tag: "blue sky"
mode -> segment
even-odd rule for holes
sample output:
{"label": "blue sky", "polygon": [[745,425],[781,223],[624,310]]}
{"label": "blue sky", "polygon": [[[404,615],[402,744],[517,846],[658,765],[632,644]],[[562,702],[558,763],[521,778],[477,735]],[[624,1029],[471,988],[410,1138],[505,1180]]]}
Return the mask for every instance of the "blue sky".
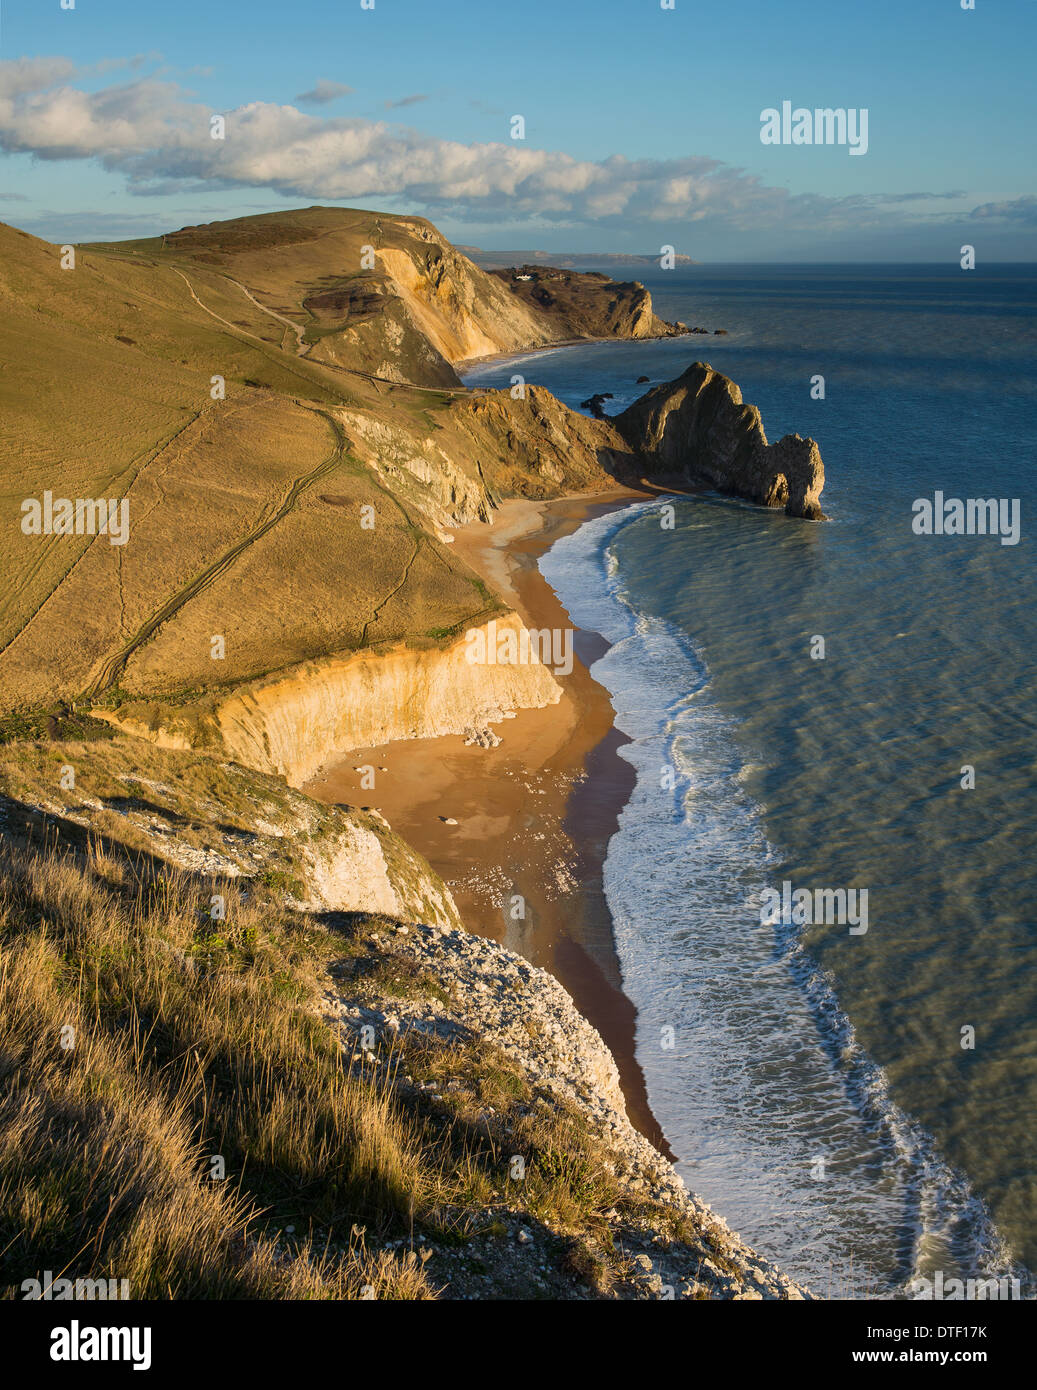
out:
{"label": "blue sky", "polygon": [[[962,11],[960,0],[724,0],[721,4],[682,0],[664,11],[657,0],[376,0],[373,12],[354,0],[176,0],[80,0],[68,11],[56,0],[1,0],[0,79],[0,217],[55,240],[150,234],[189,222],[322,201],[424,213],[456,240],[499,249],[656,251],[665,242],[701,260],[946,259],[968,240],[982,259],[1037,259],[1037,202],[1031,90],[1037,45],[1037,7],[1032,0],[975,0],[975,11]],[[795,106],[868,108],[868,153],[854,158],[846,147],[763,145],[759,113],[787,99]],[[207,137],[210,113],[227,116],[227,139],[221,146]],[[525,117],[525,140],[511,140],[510,117]]]}

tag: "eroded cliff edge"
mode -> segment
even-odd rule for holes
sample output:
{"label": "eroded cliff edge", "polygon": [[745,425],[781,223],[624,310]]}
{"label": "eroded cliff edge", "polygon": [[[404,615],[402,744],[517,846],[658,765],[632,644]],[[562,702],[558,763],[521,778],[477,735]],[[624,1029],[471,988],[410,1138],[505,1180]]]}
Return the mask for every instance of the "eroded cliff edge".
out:
{"label": "eroded cliff edge", "polygon": [[[91,1275],[117,1270],[138,1209],[181,1212],[199,1191],[196,1148],[135,1169],[132,1202],[119,1191],[117,1153],[154,1155],[156,1116],[173,1125],[187,1117],[226,1154],[226,1185],[205,1183],[221,1219],[191,1229],[201,1263],[239,1297],[802,1300],[811,1296],[729,1230],[627,1120],[613,1056],[558,981],[511,951],[462,929],[449,888],[376,814],[318,803],[266,775],[118,738],[0,747],[0,886],[6,901],[5,965],[12,981],[39,997],[12,1010],[10,1106],[31,1089],[30,1107],[16,1147],[53,1106],[61,1115],[30,1171],[57,1193],[106,1142],[105,1159],[74,1194],[94,1193],[109,1217],[89,1226]],[[161,1250],[153,1268],[138,1258],[132,1296],[204,1297],[205,1279],[185,1260],[163,1266]],[[37,1273],[37,1259],[64,1258],[66,1231],[56,1222],[7,1256],[18,1278]],[[310,1057],[243,1084],[253,1052],[299,1033]],[[38,1041],[50,1008],[87,1040],[56,1068]],[[314,1155],[300,1139],[272,1151],[266,1139],[269,1107],[315,1127]],[[105,997],[102,986],[54,995],[55,980],[92,978],[99,964],[119,1006],[79,1018],[82,994]],[[232,1202],[264,1196],[272,1165],[280,1183],[276,1210],[258,1209],[238,1232]],[[125,1063],[136,1082],[129,1113],[114,1081],[126,1031],[135,1040]],[[184,1033],[185,996],[208,1013],[209,1034]],[[78,1099],[73,1155],[64,1142],[71,1095]],[[77,768],[74,787],[54,782],[57,762]],[[185,1042],[192,1060],[189,1078],[172,1075]],[[274,1264],[255,1269],[253,1252],[273,1244]],[[362,1120],[357,1168],[350,1171],[351,1134]],[[26,903],[23,922],[10,903]]]}
{"label": "eroded cliff edge", "polygon": [[[41,712],[52,702],[88,699],[113,707],[140,699],[177,706],[355,651],[426,645],[483,620],[500,604],[450,549],[451,529],[477,519],[489,523],[500,501],[514,496],[545,501],[640,480],[714,487],[799,516],[819,518],[823,470],[816,444],[793,435],[769,444],[757,409],[743,403],[736,383],[698,363],[615,418],[589,419],[533,384],[497,391],[456,388],[452,365],[462,354],[537,348],[574,329],[630,336],[660,329],[642,286],[613,308],[614,282],[572,273],[550,291],[569,300],[538,309],[452,249],[430,223],[367,212],[315,208],[188,228],[151,242],[83,249],[75,288],[60,269],[55,247],[0,226],[0,273],[13,348],[11,454],[25,462],[8,513],[14,539],[2,569],[8,600],[0,617],[0,710]],[[132,520],[126,544],[107,545],[102,535],[21,534],[17,499],[44,493],[58,476],[67,495],[122,494]],[[128,372],[136,388],[113,395],[98,385]],[[90,440],[112,440],[99,457]],[[182,357],[188,340],[198,361]]]}
{"label": "eroded cliff edge", "polygon": [[491,274],[501,279],[513,294],[543,320],[554,324],[559,340],[586,338],[644,338],[681,336],[688,331],[684,324],[664,321],[654,312],[650,293],[640,281],[616,281],[600,271],[578,272],[553,266],[526,264],[518,267],[493,270]]}
{"label": "eroded cliff edge", "polygon": [[[710,487],[809,520],[820,520],[824,469],[816,442],[792,434],[770,445],[757,407],[743,403],[738,385],[706,364],[694,363],[677,380],[657,386],[617,418],[594,420],[568,409],[542,388],[529,387],[519,400],[508,391],[473,392],[445,399],[430,430],[430,413],[383,407],[334,411],[351,451],[396,500],[410,533],[421,518],[417,555],[430,555],[429,578],[408,600],[434,620],[436,583],[443,606],[445,565],[460,573],[448,554],[451,528],[476,521],[491,524],[501,498],[520,496],[544,501],[647,480],[659,486]],[[129,689],[114,707],[97,710],[100,717],[167,747],[204,748],[301,785],[337,754],[396,740],[467,732],[499,719],[504,712],[555,703],[562,692],[548,669],[537,661],[527,664],[471,665],[466,659],[466,633],[485,627],[490,618],[474,593],[473,611],[440,637],[391,628],[376,647],[359,644],[254,676],[244,666],[232,684],[186,702],[163,698],[176,676],[198,684],[212,667],[205,644],[198,640],[190,667],[175,623],[158,633],[127,665]],[[216,586],[195,601],[194,623],[202,633],[219,629],[228,601]],[[522,635],[518,616],[499,605],[498,626]],[[354,531],[348,538],[360,567],[363,551]],[[341,506],[345,498],[322,496],[318,502]]]}
{"label": "eroded cliff edge", "polygon": [[[492,515],[503,496],[549,499],[647,477],[705,484],[816,519],[823,476],[814,444],[792,435],[773,447],[734,384],[700,363],[614,420],[589,420],[534,386],[522,394],[457,390],[452,362],[475,351],[522,350],[557,340],[559,330],[444,245],[429,223],[317,209],[189,230],[157,247],[84,249],[75,291],[48,245],[4,228],[5,312],[17,343],[15,445],[26,470],[18,495],[48,488],[58,458],[67,492],[125,491],[133,512],[132,542],[122,549],[95,537],[20,537],[11,589],[20,595],[3,638],[4,708],[28,708],[45,792],[12,785],[4,834],[25,814],[66,840],[76,827],[197,876],[198,904],[213,876],[277,885],[297,867],[303,892],[288,891],[288,908],[390,915],[396,956],[451,979],[463,998],[445,1002],[429,983],[417,1012],[369,992],[337,992],[340,1026],[380,1009],[385,1033],[422,1035],[417,1020],[462,1041],[481,1034],[507,1054],[525,1018],[537,1018],[546,1039],[517,1057],[531,1101],[566,1115],[575,1078],[621,1152],[607,1161],[616,1204],[599,1239],[634,1241],[628,1210],[638,1193],[700,1225],[701,1243],[683,1241],[665,1275],[680,1281],[678,1296],[795,1296],[790,1285],[724,1235],[721,1223],[678,1196],[667,1165],[626,1131],[611,1057],[556,983],[509,954],[456,932],[452,899],[378,819],[355,809],[320,825],[294,801],[274,814],[244,804],[245,824],[224,833],[242,767],[298,782],[348,747],[463,730],[512,709],[553,703],[560,690],[546,666],[471,667],[461,649],[466,626],[518,623],[450,553],[449,527]],[[97,688],[100,716],[140,736],[132,771],[100,755],[107,790],[90,796],[86,752],[58,744],[44,703]],[[626,1287],[657,1296],[662,1279],[645,1251],[642,1276],[625,1274]],[[639,294],[619,331],[637,336],[654,326]],[[93,804],[54,790],[66,762]],[[176,805],[174,791],[196,775],[208,799]],[[110,431],[101,482],[89,424]],[[97,382],[122,379],[132,365],[136,390],[104,395]],[[307,841],[288,869],[281,866],[278,845]],[[371,275],[356,269],[369,242],[378,253]],[[211,395],[213,363],[220,365],[227,398]],[[175,949],[194,961],[192,938]]]}
{"label": "eroded cliff edge", "polygon": [[[512,711],[558,703],[563,690],[543,662],[476,664],[468,661],[469,645],[465,633],[442,646],[345,653],[304,664],[178,709],[162,701],[126,701],[113,711],[98,710],[97,715],[125,731],[169,749],[199,749],[259,771],[283,776],[292,787],[304,785],[328,759],[357,747],[480,730]],[[484,633],[493,621],[493,641],[512,633],[519,651],[523,626],[517,614],[510,612],[469,629]]]}

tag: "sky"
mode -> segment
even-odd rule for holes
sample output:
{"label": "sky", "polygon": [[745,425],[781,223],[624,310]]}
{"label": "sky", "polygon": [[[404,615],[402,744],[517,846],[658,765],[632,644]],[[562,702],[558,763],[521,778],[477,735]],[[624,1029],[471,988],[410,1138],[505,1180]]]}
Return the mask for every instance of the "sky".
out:
{"label": "sky", "polygon": [[[280,0],[0,0],[0,218],[55,242],[146,236],[192,223],[318,203],[424,214],[454,241],[486,248],[657,254],[663,245],[701,261],[958,261],[961,245],[974,245],[977,261],[1037,261],[1037,187],[1033,113],[1037,23],[1036,0],[875,0],[386,0]],[[794,108],[867,111],[866,145],[761,142],[761,113],[786,101]],[[212,116],[224,117],[224,139],[212,139]]]}

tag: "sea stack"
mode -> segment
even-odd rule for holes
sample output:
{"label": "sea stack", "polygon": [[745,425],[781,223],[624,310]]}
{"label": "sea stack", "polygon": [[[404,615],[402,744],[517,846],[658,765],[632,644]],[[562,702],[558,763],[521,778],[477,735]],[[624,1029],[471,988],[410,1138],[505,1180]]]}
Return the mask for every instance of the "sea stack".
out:
{"label": "sea stack", "polygon": [[787,515],[816,520],[824,519],[819,500],[824,484],[824,466],[815,441],[791,434],[769,445],[757,407],[743,403],[739,386],[704,363],[696,362],[674,381],[653,388],[611,422],[642,460],[648,476],[677,478],[690,483],[704,484],[770,507],[783,507]]}

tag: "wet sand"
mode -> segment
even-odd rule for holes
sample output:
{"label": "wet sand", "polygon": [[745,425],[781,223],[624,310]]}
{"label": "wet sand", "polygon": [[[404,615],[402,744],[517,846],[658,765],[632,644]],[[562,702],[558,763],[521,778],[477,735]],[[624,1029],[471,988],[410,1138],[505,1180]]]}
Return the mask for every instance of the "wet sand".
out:
{"label": "wet sand", "polygon": [[[466,746],[461,736],[447,736],[352,750],[308,785],[305,791],[324,801],[376,807],[400,835],[424,855],[450,887],[468,929],[494,939],[555,974],[606,1041],[616,1059],[631,1121],[668,1156],[665,1139],[649,1108],[643,1076],[634,1054],[636,1013],[623,991],[602,880],[602,866],[609,839],[634,785],[634,771],[616,752],[627,739],[614,725],[609,693],[590,677],[588,668],[608,647],[599,634],[575,629],[573,673],[557,677],[564,690],[560,703],[541,710],[521,710],[493,727],[503,741],[496,748]],[[537,559],[554,542],[590,518],[654,495],[655,489],[627,489],[551,502],[507,501],[499,508],[492,525],[476,523],[455,531],[455,551],[533,627],[569,628],[572,621],[537,568]],[[379,767],[374,788],[364,789],[354,766]]]}

